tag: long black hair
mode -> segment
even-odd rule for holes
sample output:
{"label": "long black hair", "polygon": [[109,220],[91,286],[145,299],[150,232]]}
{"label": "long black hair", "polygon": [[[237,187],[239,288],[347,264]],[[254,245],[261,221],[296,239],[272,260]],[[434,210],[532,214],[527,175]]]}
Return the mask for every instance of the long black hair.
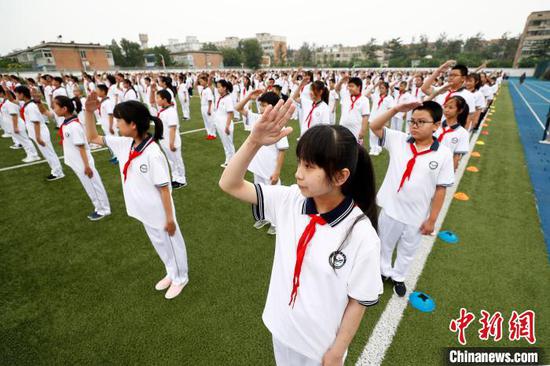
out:
{"label": "long black hair", "polygon": [[118,119],[122,119],[128,124],[132,122],[135,123],[138,133],[142,138],[147,134],[150,126],[150,122],[153,121],[155,126],[153,138],[156,142],[162,139],[163,129],[162,121],[157,117],[151,115],[147,107],[139,101],[132,100],[117,104],[113,111],[113,116]]}
{"label": "long black hair", "polygon": [[76,113],[80,113],[82,110],[82,106],[81,101],[77,98],[70,98],[66,96],[59,95],[54,98],[55,103],[57,103],[60,107],[64,107],[67,108],[68,112],[72,114],[76,112]]}
{"label": "long black hair", "polygon": [[172,78],[168,76],[162,76],[158,79],[161,81],[165,84],[166,84],[166,88],[170,89],[173,93],[175,96],[177,93],[177,91],[172,84]]}
{"label": "long black hair", "polygon": [[329,100],[329,91],[325,84],[322,81],[318,80],[314,82],[313,82],[311,86],[312,91],[315,91],[316,93],[320,93],[321,97],[321,100],[327,104],[328,104]]}
{"label": "long black hair", "polygon": [[224,79],[221,79],[217,81],[216,84],[220,84],[222,87],[226,89],[227,93],[227,94],[231,94],[233,90],[233,86],[231,83]]}
{"label": "long black hair", "polygon": [[355,136],[345,126],[317,125],[306,131],[297,144],[296,154],[299,160],[311,163],[323,169],[330,180],[341,170],[347,168],[350,172],[350,176],[341,188],[344,195],[352,197],[357,205],[370,220],[373,227],[377,229],[378,214],[375,201],[376,197],[375,174],[369,155],[363,147],[357,143]]}
{"label": "long black hair", "polygon": [[457,122],[463,127],[465,126],[468,118],[469,112],[469,107],[467,103],[463,97],[458,95],[455,95],[450,97],[447,101],[447,104],[450,100],[454,100],[456,104],[457,110],[458,108]]}

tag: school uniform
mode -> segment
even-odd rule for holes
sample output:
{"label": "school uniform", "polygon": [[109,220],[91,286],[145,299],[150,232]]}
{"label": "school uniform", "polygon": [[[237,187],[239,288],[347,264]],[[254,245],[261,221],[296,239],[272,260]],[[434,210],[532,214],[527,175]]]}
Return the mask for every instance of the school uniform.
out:
{"label": "school uniform", "polygon": [[[52,87],[50,100],[53,102],[54,98],[58,96],[67,96],[67,94],[66,89],[60,86],[61,87],[54,88]],[[59,128],[62,123],[63,123],[64,119],[63,117],[57,115],[53,112],[56,125]]]}
{"label": "school uniform", "polygon": [[[235,105],[238,103],[240,95],[240,87],[238,84],[234,84],[233,87],[233,89],[231,93],[231,97],[234,105]],[[234,111],[234,119],[235,117],[238,121],[240,118],[240,114],[238,111]]]}
{"label": "school uniform", "polygon": [[329,93],[329,109],[330,117],[329,121],[332,126],[336,123],[336,104],[339,98],[339,96],[336,90],[332,89]]}
{"label": "school uniform", "polygon": [[[449,187],[454,184],[454,171],[452,154],[450,150],[435,139],[429,149],[422,151],[417,151],[413,138],[402,132],[393,130],[385,127],[379,143],[389,152],[390,158],[388,169],[381,187],[377,195],[377,203],[382,209],[380,213],[378,224],[378,231],[381,241],[381,274],[399,282],[403,282],[421,240],[420,226],[428,218],[432,200],[437,186]],[[392,254],[397,244],[397,257],[392,267]],[[414,161],[411,167],[409,161]]]}
{"label": "school uniform", "polygon": [[[29,138],[25,124],[19,113],[20,108],[19,105],[7,99],[3,99],[0,103],[0,108],[1,118],[5,125],[4,130],[9,133],[16,144],[20,144],[25,151],[27,157],[23,160],[38,160],[39,158],[37,150]],[[13,129],[13,116],[17,116],[17,127],[19,131],[17,134]]]}
{"label": "school uniform", "polygon": [[[63,177],[64,175],[58,156],[56,154],[50,139],[50,132],[46,125],[43,117],[37,105],[32,100],[20,105],[20,117],[24,120],[27,130],[28,135],[36,144],[40,152],[47,161],[51,170],[51,175],[58,177]],[[41,138],[45,144],[45,146],[38,144],[34,128],[34,127],[37,122],[39,125]]]}
{"label": "school uniform", "polygon": [[311,91],[311,83],[308,83],[300,89],[300,122],[301,136],[307,129],[307,124],[305,120],[311,110],[313,103],[310,95]]}
{"label": "school uniform", "polygon": [[167,186],[171,192],[170,177],[168,163],[158,144],[152,141],[152,137],[148,137],[137,146],[133,146],[133,139],[128,137],[110,136],[104,136],[104,143],[114,154],[118,159],[122,183],[122,187],[127,213],[131,217],[136,219],[142,223],[157,253],[165,265],[167,275],[175,284],[185,284],[188,280],[188,269],[185,243],[176,218],[175,207],[171,198],[174,218],[176,225],[176,233],[170,237],[164,228],[166,224],[166,216],[159,188]]}
{"label": "school uniform", "polygon": [[[372,102],[371,119],[375,118],[378,115],[391,109],[395,104],[393,97],[390,95],[380,96],[379,92],[372,94]],[[369,127],[369,140],[370,154],[377,155],[383,150],[379,144],[379,140],[378,138]]]}
{"label": "school uniform", "polygon": [[349,129],[358,140],[362,127],[362,118],[370,115],[370,104],[368,99],[364,95],[352,96],[347,93],[347,97],[344,97],[341,92],[341,108],[340,125],[341,125]]}
{"label": "school uniform", "polygon": [[434,135],[440,143],[444,146],[448,147],[454,155],[464,155],[468,153],[469,149],[469,139],[470,137],[468,131],[459,124],[458,123],[454,125],[449,127],[444,119],[441,125],[436,131]]}
{"label": "school uniform", "polygon": [[[256,184],[258,204],[252,207],[256,220],[265,219],[277,225],[275,252],[268,294],[262,318],[273,338],[275,358],[278,365],[320,365],[323,356],[333,343],[339,330],[344,312],[350,297],[365,306],[374,306],[383,290],[380,274],[379,261],[380,241],[369,220],[355,204],[352,198],[347,197],[332,211],[319,215],[313,199],[304,197],[297,185],[285,186]],[[354,222],[355,224],[346,243],[341,243]]]}
{"label": "school uniform", "polygon": [[[172,173],[172,181],[183,184],[187,184],[186,177],[185,168],[183,160],[181,146],[182,148],[181,137],[179,131],[179,123],[177,111],[175,105],[170,105],[165,107],[161,107],[156,117],[160,118],[163,124],[163,138],[160,142],[160,145],[165,153],[169,163]],[[170,130],[175,127],[175,135],[174,146],[177,150],[173,152],[170,148]]]}
{"label": "school uniform", "polygon": [[326,124],[330,124],[330,111],[328,105],[323,100],[318,102],[313,102],[309,111],[307,115],[304,120],[304,125],[301,131],[301,136],[310,128],[317,125]]}
{"label": "school uniform", "polygon": [[416,85],[413,85],[411,89],[411,94],[416,100],[417,101],[422,102],[425,96],[425,95],[421,89],[421,87],[417,87]]}
{"label": "school uniform", "polygon": [[235,148],[233,144],[233,139],[234,125],[232,120],[230,121],[229,132],[229,136],[225,131],[227,123],[227,117],[228,113],[233,112],[234,108],[232,99],[230,95],[226,94],[225,96],[217,98],[215,105],[214,116],[214,124],[223,146],[225,155],[225,164],[229,163],[229,162],[235,153]]}
{"label": "school uniform", "polygon": [[138,101],[138,97],[136,91],[132,88],[130,88],[123,91],[123,97],[122,99],[124,102],[133,100]]}
{"label": "school uniform", "polygon": [[[60,142],[63,146],[64,160],[65,164],[73,170],[83,186],[91,201],[94,207],[94,211],[103,216],[111,214],[110,205],[107,194],[99,174],[95,167],[93,156],[91,155],[84,128],[77,116],[73,116],[64,120],[59,130]],[[80,151],[80,147],[84,148],[91,169],[93,174],[91,178],[85,174],[84,163]]]}
{"label": "school uniform", "polygon": [[[390,125],[392,129],[400,131],[404,130],[403,129],[403,125],[405,120],[410,120],[410,112],[404,113],[399,112],[393,117],[392,117]],[[395,105],[405,103],[409,103],[415,101],[415,99],[409,92],[405,91],[404,93],[397,92],[395,96]]]}
{"label": "school uniform", "polygon": [[110,115],[112,118],[115,105],[112,99],[107,96],[101,100],[97,112],[99,119],[101,125],[105,135],[118,135],[118,132],[116,120],[113,117],[113,127],[114,133],[111,133],[109,126],[110,120]]}
{"label": "school uniform", "polygon": [[[216,136],[216,128],[215,128],[213,115],[215,106],[214,103],[214,99],[212,90],[208,87],[203,87],[199,85],[198,88],[198,92],[200,96],[201,106],[201,112],[207,134],[207,135],[212,136]],[[210,102],[212,103],[211,108],[210,106],[211,115],[208,115],[208,110]]]}
{"label": "school uniform", "polygon": [[186,83],[183,83],[178,86],[177,93],[178,91],[178,96],[182,109],[183,118],[185,119],[189,119],[190,117],[190,103],[189,94]]}
{"label": "school uniform", "polygon": [[464,88],[461,88],[456,90],[449,90],[441,95],[441,99],[436,99],[442,106],[453,96],[460,96],[464,98],[469,108],[469,112],[470,114],[474,113],[476,109],[474,96],[471,92]]}

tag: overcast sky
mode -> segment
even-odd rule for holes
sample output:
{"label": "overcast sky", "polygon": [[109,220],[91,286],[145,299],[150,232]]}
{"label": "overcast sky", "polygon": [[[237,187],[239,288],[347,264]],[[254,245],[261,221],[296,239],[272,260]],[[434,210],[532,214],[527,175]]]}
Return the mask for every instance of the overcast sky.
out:
{"label": "overcast sky", "polygon": [[138,42],[138,33],[148,33],[151,45],[167,44],[169,38],[185,39],[187,35],[197,36],[201,42],[221,40],[226,36],[249,37],[259,32],[266,32],[287,37],[288,45],[295,49],[305,41],[322,45],[340,43],[347,45],[363,45],[373,36],[379,43],[397,36],[408,43],[414,35],[426,34],[432,41],[443,31],[451,37],[466,37],[481,32],[488,38],[498,37],[506,31],[514,35],[522,32],[526,18],[531,11],[550,10],[550,0],[521,0],[499,1],[467,0],[364,0],[356,1],[322,0],[313,1],[285,0],[271,1],[253,0],[164,0],[156,1],[100,0],[87,1],[73,0],[0,0],[1,28],[5,31],[0,41],[0,54],[35,45],[42,41],[54,41],[58,35],[63,35],[63,41],[88,42],[107,44],[113,39],[126,38]]}

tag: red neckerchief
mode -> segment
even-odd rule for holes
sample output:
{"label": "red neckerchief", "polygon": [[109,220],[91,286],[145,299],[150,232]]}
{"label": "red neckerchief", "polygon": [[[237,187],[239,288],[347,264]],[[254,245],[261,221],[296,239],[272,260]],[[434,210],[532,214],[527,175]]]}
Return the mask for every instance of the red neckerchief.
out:
{"label": "red neckerchief", "polygon": [[241,91],[244,93],[242,93],[244,97],[246,95],[246,91],[247,91],[246,87],[243,86],[243,90]]}
{"label": "red neckerchief", "polygon": [[58,135],[60,138],[59,144],[62,145],[63,145],[64,137],[63,130],[64,126],[74,122],[80,122],[77,116],[71,116],[62,123],[58,131]]}
{"label": "red neckerchief", "polygon": [[446,125],[442,126],[443,131],[439,136],[437,139],[439,143],[440,142],[442,141],[444,136],[448,133],[454,132],[457,127],[449,127],[446,129],[444,128],[448,125],[444,124]]}
{"label": "red neckerchief", "polygon": [[417,98],[418,97],[418,93],[419,89],[417,86],[415,94],[415,98]]}
{"label": "red neckerchief", "polygon": [[432,149],[430,148],[419,153],[418,153],[416,148],[413,142],[410,143],[410,148],[413,154],[413,156],[407,163],[407,165],[399,186],[398,191],[399,192],[404,184],[405,180],[410,180],[410,177],[412,173],[416,160],[417,157],[432,152]]}
{"label": "red neckerchief", "polygon": [[452,96],[457,90],[449,90],[448,94],[446,96],[443,104],[445,104]]}
{"label": "red neckerchief", "polygon": [[220,98],[218,98],[216,105],[216,110],[218,110],[219,104],[222,99],[228,95],[228,94],[223,95],[225,96],[220,96]]}
{"label": "red neckerchief", "polygon": [[350,95],[351,104],[350,111],[353,110],[355,104],[358,99],[360,99],[361,95],[360,93],[359,95],[353,96],[355,95]]}
{"label": "red neckerchief", "polygon": [[321,102],[320,100],[319,102],[315,103],[313,103],[312,109],[310,111],[307,117],[306,118],[307,126],[309,129],[312,119],[312,114],[314,110]]}
{"label": "red neckerchief", "polygon": [[289,306],[293,307],[296,300],[298,289],[300,285],[300,278],[301,270],[306,250],[308,245],[313,237],[315,233],[317,224],[325,226],[326,222],[321,216],[309,214],[310,220],[308,224],[304,230],[299,240],[296,252],[296,259],[293,278],[293,286],[290,298]]}
{"label": "red neckerchief", "polygon": [[162,113],[169,108],[173,106],[173,104],[169,104],[169,105],[163,108],[157,113],[157,117],[160,117],[161,112]]}
{"label": "red neckerchief", "polygon": [[382,96],[378,102],[378,107],[379,109],[383,101],[386,97],[388,95],[384,95],[383,98]]}
{"label": "red neckerchief", "polygon": [[25,116],[24,112],[25,114],[25,109],[29,103],[30,104],[33,101],[31,100],[27,101],[29,102],[23,103],[25,104],[21,107],[20,108],[20,116],[25,123],[26,121]]}
{"label": "red neckerchief", "polygon": [[0,111],[2,107],[5,103],[7,99],[8,98],[4,98],[4,99],[0,104]]}
{"label": "red neckerchief", "polygon": [[401,97],[404,93],[404,92],[399,91],[399,94],[397,100],[397,102],[398,104]]}
{"label": "red neckerchief", "polygon": [[149,141],[146,142],[143,148],[139,151],[135,149],[134,148],[133,144],[135,143],[133,141],[132,143],[132,147],[131,147],[128,159],[123,168],[124,183],[126,180],[127,176],[127,172],[131,162],[133,160],[142,154],[149,145],[154,141],[152,137],[149,137]]}

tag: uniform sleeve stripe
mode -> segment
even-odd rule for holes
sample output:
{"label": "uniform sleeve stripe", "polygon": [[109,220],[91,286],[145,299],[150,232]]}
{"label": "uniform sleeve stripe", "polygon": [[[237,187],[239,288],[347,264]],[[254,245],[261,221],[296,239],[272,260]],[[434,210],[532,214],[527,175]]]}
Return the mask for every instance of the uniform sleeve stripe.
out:
{"label": "uniform sleeve stripe", "polygon": [[257,203],[256,205],[252,205],[252,210],[253,216],[257,221],[260,220],[264,220],[265,218],[264,208],[263,193],[260,185],[259,184],[255,184],[257,199]]}
{"label": "uniform sleeve stripe", "polygon": [[437,186],[442,187],[451,187],[455,184],[453,183],[449,183],[447,184],[437,184]]}
{"label": "uniform sleeve stripe", "polygon": [[383,128],[383,133],[381,138],[378,139],[379,145],[379,146],[384,147],[386,134],[386,127]]}
{"label": "uniform sleeve stripe", "polygon": [[376,305],[379,301],[379,299],[375,299],[377,300],[367,301],[358,301],[359,303],[360,304],[364,306],[368,307]]}

